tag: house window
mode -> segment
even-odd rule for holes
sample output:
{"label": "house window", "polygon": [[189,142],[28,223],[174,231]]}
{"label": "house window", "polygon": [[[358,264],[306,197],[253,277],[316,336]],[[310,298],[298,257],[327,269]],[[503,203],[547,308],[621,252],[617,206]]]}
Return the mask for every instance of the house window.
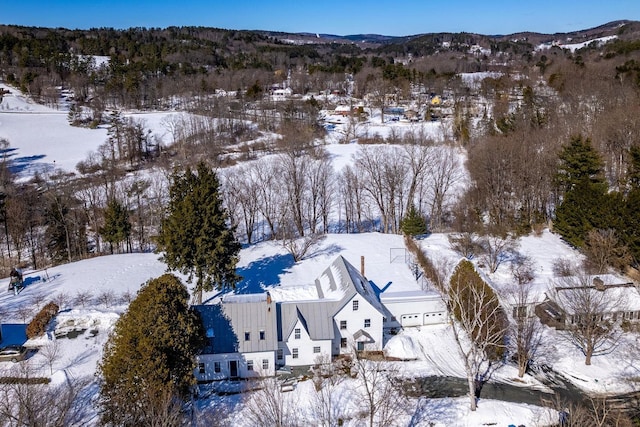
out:
{"label": "house window", "polygon": [[364,319],[364,326],[365,328],[369,328],[371,325],[371,319]]}
{"label": "house window", "polygon": [[216,373],[220,373],[221,371],[221,366],[220,362],[214,362],[214,372]]}
{"label": "house window", "polygon": [[205,363],[198,363],[198,367],[199,371],[200,374],[204,374],[205,372]]}
{"label": "house window", "polygon": [[340,329],[342,330],[346,330],[347,328],[347,321],[345,320],[341,320],[340,323]]}
{"label": "house window", "polygon": [[364,343],[362,342],[357,342],[357,351],[364,351]]}
{"label": "house window", "polygon": [[264,370],[268,370],[269,368],[269,360],[267,359],[263,359],[262,362],[262,369]]}
{"label": "house window", "polygon": [[254,364],[253,360],[248,360],[247,363],[247,370],[249,371],[253,371],[254,369]]}
{"label": "house window", "polygon": [[298,348],[293,348],[292,351],[292,357],[293,359],[297,359],[299,355],[298,350]]}
{"label": "house window", "polygon": [[264,330],[260,330],[259,333],[259,339],[261,340],[265,340],[265,332]]}
{"label": "house window", "polygon": [[244,339],[245,341],[249,341],[250,339],[250,332],[245,332],[244,335]]}
{"label": "house window", "polygon": [[353,311],[357,311],[359,307],[359,301],[357,300],[353,300],[352,304],[353,310]]}
{"label": "house window", "polygon": [[313,353],[320,353],[321,349],[321,347],[319,346],[314,346],[313,349]]}
{"label": "house window", "polygon": [[300,339],[301,335],[301,331],[300,328],[296,328],[295,330],[294,328],[294,339]]}
{"label": "house window", "polygon": [[346,348],[347,346],[347,338],[341,338],[340,343],[341,348]]}
{"label": "house window", "polygon": [[527,307],[525,306],[516,306],[518,307],[513,307],[513,317],[517,319],[525,318],[527,313]]}
{"label": "house window", "polygon": [[277,352],[277,358],[278,360],[282,360],[284,355],[283,349],[278,349]]}

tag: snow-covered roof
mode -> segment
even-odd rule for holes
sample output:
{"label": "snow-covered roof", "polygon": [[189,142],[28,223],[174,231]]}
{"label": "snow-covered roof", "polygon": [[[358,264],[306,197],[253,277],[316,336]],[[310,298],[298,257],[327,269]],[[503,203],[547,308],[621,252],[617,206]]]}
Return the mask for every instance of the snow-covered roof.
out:
{"label": "snow-covered roof", "polygon": [[345,260],[342,256],[338,256],[316,281],[316,285],[320,298],[326,300],[332,300],[337,302],[336,307],[337,310],[341,309],[345,304],[355,296],[359,294],[362,296],[380,312],[384,315],[386,311],[381,304],[370,283],[362,276],[358,270]]}
{"label": "snow-covered roof", "polygon": [[440,300],[441,298],[440,294],[436,292],[427,292],[420,290],[413,290],[415,291],[393,292],[384,292],[380,294],[380,299],[382,303],[403,302],[415,301],[416,302],[423,301],[427,301]]}
{"label": "snow-covered roof", "polygon": [[602,278],[602,286],[562,286],[556,287],[550,296],[553,299],[570,315],[579,313],[581,304],[576,302],[576,298],[587,302],[596,304],[603,313],[608,313],[630,311],[640,311],[640,293],[637,286],[628,282],[606,282]]}

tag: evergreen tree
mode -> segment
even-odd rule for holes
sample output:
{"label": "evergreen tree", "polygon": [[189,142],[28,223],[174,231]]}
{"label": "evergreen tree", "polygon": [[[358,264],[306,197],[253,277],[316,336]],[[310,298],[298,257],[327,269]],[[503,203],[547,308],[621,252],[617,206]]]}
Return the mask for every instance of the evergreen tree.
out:
{"label": "evergreen tree", "polygon": [[627,194],[625,202],[624,223],[624,227],[621,233],[622,239],[629,249],[633,258],[633,263],[636,264],[640,261],[640,187],[635,187]]}
{"label": "evergreen tree", "polygon": [[582,181],[587,180],[592,184],[604,186],[606,191],[606,186],[603,169],[604,164],[602,159],[598,152],[594,149],[589,138],[585,139],[580,135],[571,138],[569,144],[565,146],[559,155],[560,165],[556,179],[562,190],[569,191]]}
{"label": "evergreen tree", "polygon": [[630,160],[627,177],[628,175],[629,190],[626,196],[625,202],[624,221],[624,225],[620,234],[623,240],[628,247],[632,255],[634,264],[640,263],[640,145],[633,145],[630,150]]}
{"label": "evergreen tree", "polygon": [[630,160],[628,170],[628,180],[629,184],[632,189],[640,189],[640,145],[635,145],[630,148]]}
{"label": "evergreen tree", "polygon": [[114,331],[105,345],[103,357],[98,367],[103,425],[133,426],[148,425],[182,425],[179,421],[182,405],[195,383],[193,372],[195,365],[195,356],[205,343],[205,336],[201,321],[195,312],[189,308],[189,293],[185,286],[174,275],[166,274],[144,284],[127,310],[116,323]]}
{"label": "evergreen tree", "polygon": [[423,217],[412,203],[405,217],[400,221],[400,227],[403,233],[412,236],[421,235],[427,233],[427,225],[425,219]]}
{"label": "evergreen tree", "polygon": [[[492,371],[493,361],[500,359],[504,355],[505,338],[508,328],[508,322],[496,295],[491,288],[479,275],[471,262],[465,259],[458,264],[451,277],[447,293],[449,310],[456,319],[451,325],[453,330],[455,340],[464,365],[468,384],[468,393],[471,405],[469,409],[474,410],[483,385]],[[464,343],[463,335],[470,341],[471,345]]]}
{"label": "evergreen tree", "polygon": [[105,211],[104,226],[100,228],[99,232],[103,239],[110,244],[110,252],[113,253],[113,248],[114,244],[119,247],[120,243],[128,240],[131,234],[131,224],[129,220],[129,215],[128,211],[116,198],[112,198],[108,203]]}
{"label": "evergreen tree", "polygon": [[614,196],[608,196],[606,183],[603,171],[603,162],[600,156],[592,146],[589,139],[583,139],[581,135],[572,138],[570,142],[559,154],[560,164],[556,180],[561,189],[565,191],[562,201],[556,209],[554,227],[568,242],[577,247],[581,247],[588,232],[595,228],[609,229],[614,227],[607,223],[606,219],[611,219],[610,208],[615,208]]}
{"label": "evergreen tree", "polygon": [[168,212],[162,222],[158,240],[158,251],[163,251],[162,261],[166,262],[169,268],[188,275],[188,283],[196,279],[195,291],[198,296],[198,303],[202,298],[202,291],[209,291],[215,288],[234,287],[240,279],[235,270],[241,246],[234,235],[235,228],[227,225],[228,215],[223,207],[218,176],[203,162],[198,164],[196,174],[189,168],[183,173],[173,172]]}

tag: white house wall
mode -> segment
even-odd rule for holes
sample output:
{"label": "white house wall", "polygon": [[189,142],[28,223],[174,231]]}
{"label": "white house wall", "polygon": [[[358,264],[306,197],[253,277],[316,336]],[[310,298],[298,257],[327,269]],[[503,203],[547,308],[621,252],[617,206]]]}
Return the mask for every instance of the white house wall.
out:
{"label": "white house wall", "polygon": [[[231,366],[235,362],[237,369],[237,377],[242,378],[249,378],[261,376],[275,376],[275,355],[273,351],[263,352],[247,353],[205,354],[197,356],[197,365],[194,371],[197,381],[203,382],[220,380],[232,377],[231,372]],[[215,362],[220,362],[220,372],[215,372]],[[249,361],[253,361],[253,370],[248,370]],[[204,363],[204,372],[201,372],[201,364]],[[267,359],[267,368],[265,369],[263,363]]]}
{"label": "white house wall", "polygon": [[[287,366],[303,366],[315,364],[319,356],[331,356],[331,340],[312,340],[301,322],[298,320],[292,330],[290,335],[286,338],[285,342],[278,346],[283,350],[284,362]],[[296,339],[296,329],[300,330],[300,337]],[[297,353],[297,357],[293,358],[295,353]],[[282,360],[277,362],[282,365]]]}
{"label": "white house wall", "polygon": [[439,297],[433,298],[409,299],[390,300],[382,300],[383,304],[393,317],[387,321],[386,326],[391,328],[419,326],[433,324],[447,323],[447,311],[445,305]]}
{"label": "white house wall", "polygon": [[[334,333],[333,347],[334,355],[340,354],[351,353],[356,345],[353,338],[357,331],[362,330],[369,334],[376,341],[372,343],[365,343],[364,350],[371,351],[383,349],[383,315],[361,295],[355,295],[334,317]],[[341,347],[341,338],[347,338],[347,348]],[[353,301],[358,301],[358,309],[353,311]],[[341,322],[346,320],[346,329],[341,329]],[[370,326],[365,327],[365,319],[370,319]]]}

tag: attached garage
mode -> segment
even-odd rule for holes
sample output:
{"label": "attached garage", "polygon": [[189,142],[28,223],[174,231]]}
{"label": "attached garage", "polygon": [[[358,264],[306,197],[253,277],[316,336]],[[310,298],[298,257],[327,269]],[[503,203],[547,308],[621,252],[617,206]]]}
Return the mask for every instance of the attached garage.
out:
{"label": "attached garage", "polygon": [[382,303],[391,315],[385,324],[385,328],[413,327],[434,324],[439,324],[446,323],[448,319],[446,307],[438,293],[429,293],[421,291],[405,291],[407,292],[382,293],[380,299]]}

